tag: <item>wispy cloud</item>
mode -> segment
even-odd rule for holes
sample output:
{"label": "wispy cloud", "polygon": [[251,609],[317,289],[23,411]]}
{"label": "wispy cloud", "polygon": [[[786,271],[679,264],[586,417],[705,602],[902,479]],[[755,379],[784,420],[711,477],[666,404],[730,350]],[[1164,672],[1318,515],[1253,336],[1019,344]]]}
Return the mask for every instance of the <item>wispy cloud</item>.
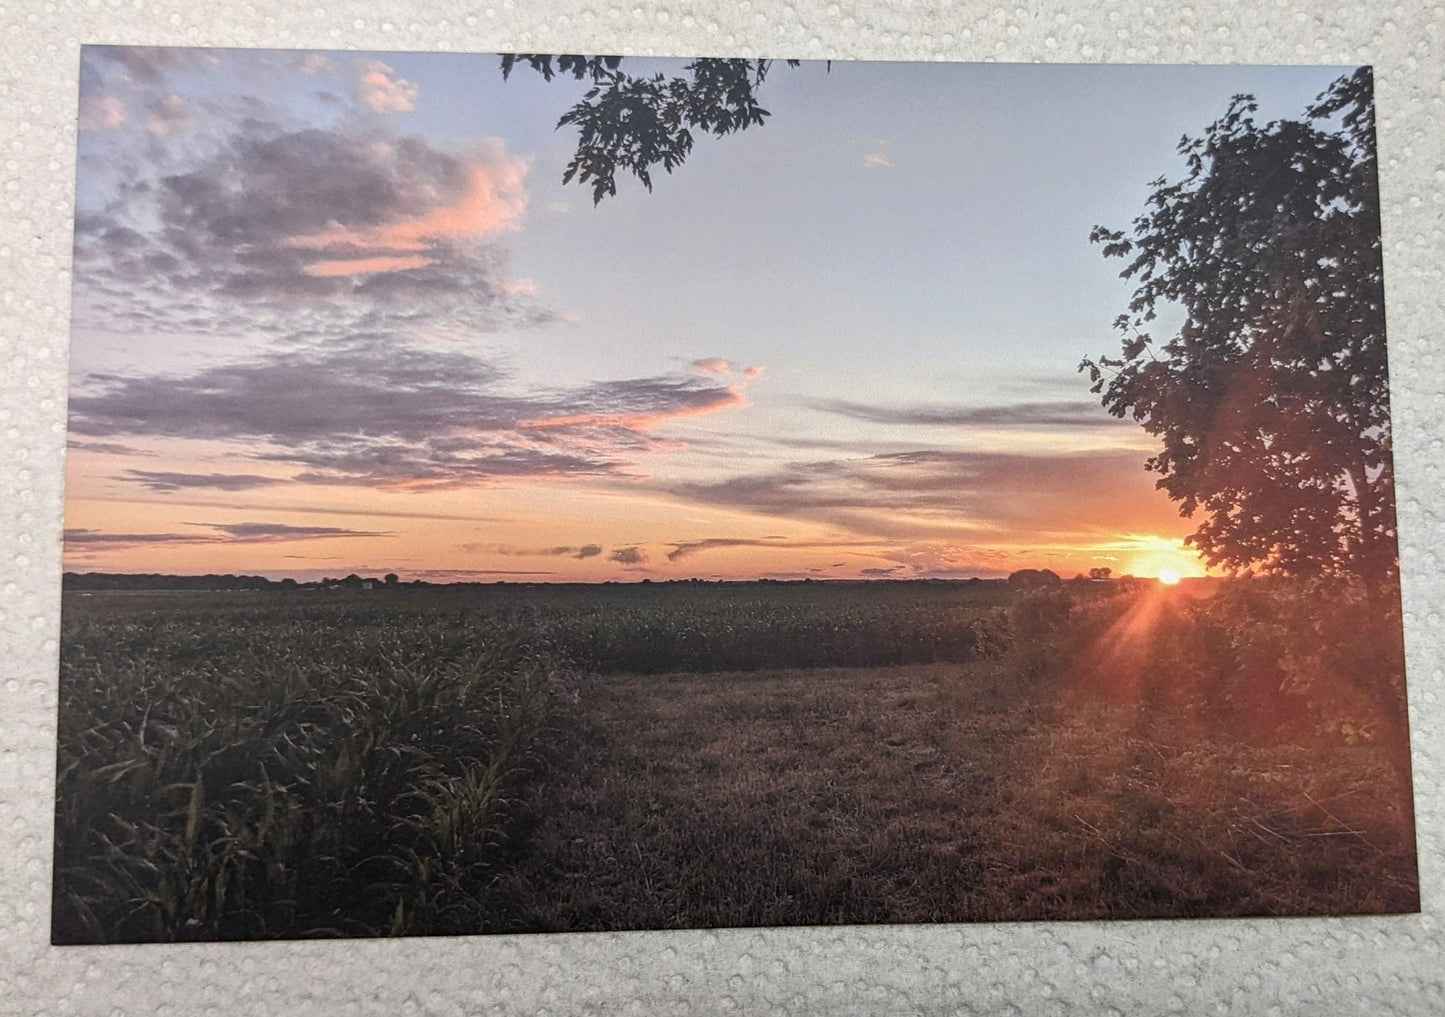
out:
{"label": "wispy cloud", "polygon": [[670,490],[683,499],[776,517],[826,522],[852,532],[890,539],[1050,540],[1060,532],[1090,532],[1123,526],[1143,532],[1168,532],[1179,527],[1176,508],[1155,490],[1154,477],[1143,470],[1143,454],[1125,448],[1049,455],[930,450],[884,453],[864,457],[798,463],[768,472],[738,475],[718,482],[674,484]]}
{"label": "wispy cloud", "polygon": [[1106,412],[1097,401],[1053,401],[984,406],[879,406],[841,400],[815,400],[808,405],[825,412],[880,424],[914,426],[1090,428],[1128,427],[1131,431],[1137,427],[1130,422],[1121,421]]}
{"label": "wispy cloud", "polygon": [[390,537],[393,533],[385,531],[366,531],[327,526],[308,527],[285,524],[249,522],[234,524],[190,524],[213,533],[118,533],[86,528],[65,529],[64,540],[67,550],[124,549],[158,545],[239,544],[262,544],[331,538]]}
{"label": "wispy cloud", "polygon": [[154,456],[153,452],[145,451],[124,443],[87,441],[72,438],[67,441],[67,446],[72,449],[110,455],[137,456]]}
{"label": "wispy cloud", "polygon": [[671,419],[705,415],[743,404],[742,388],[701,382],[693,378],[659,376],[650,378],[592,383],[560,398],[553,411],[517,421],[519,427],[536,430],[567,429],[645,431]]}
{"label": "wispy cloud", "polygon": [[67,528],[63,535],[66,548],[126,548],[157,544],[187,544],[220,542],[221,538],[213,535],[162,533],[114,533],[92,529],[78,528]]}
{"label": "wispy cloud", "polygon": [[556,546],[541,548],[519,548],[510,546],[481,543],[469,543],[462,545],[463,549],[471,553],[486,553],[510,556],[568,557],[578,560],[583,560],[599,556],[603,551],[603,546],[595,544]]}
{"label": "wispy cloud", "polygon": [[[85,440],[138,436],[230,441],[255,460],[288,463],[302,468],[294,479],[313,484],[361,483],[400,486],[453,486],[497,477],[625,475],[639,455],[671,446],[650,431],[671,420],[715,412],[740,404],[737,387],[694,377],[666,376],[590,383],[573,389],[520,393],[506,391],[506,375],[489,361],[471,355],[413,348],[378,339],[312,351],[277,353],[244,362],[211,367],[187,376],[92,375],[71,397],[71,431]],[[127,478],[159,490],[209,486],[235,490],[262,484],[261,474],[166,473],[131,470]]]}
{"label": "wispy cloud", "polygon": [[278,478],[252,474],[233,474],[213,473],[203,474],[179,472],[153,471],[131,469],[124,472],[124,478],[140,484],[154,491],[167,492],[189,489],[211,489],[235,492],[244,491],[286,483]]}
{"label": "wispy cloud", "polygon": [[760,538],[711,537],[671,543],[672,549],[666,556],[669,561],[678,561],[706,551],[740,547],[754,547],[795,550],[812,549],[835,549],[875,545],[872,541],[825,540],[793,540],[783,536],[771,536]]}
{"label": "wispy cloud", "polygon": [[694,370],[701,373],[711,375],[733,375],[740,376],[745,382],[762,376],[766,369],[759,366],[742,366],[721,357],[707,357],[694,360],[688,365]]}
{"label": "wispy cloud", "polygon": [[289,524],[248,522],[236,524],[200,524],[220,531],[236,540],[263,542],[267,541],[311,539],[329,537],[369,537],[392,536],[388,531],[362,531],[330,526],[298,526]]}
{"label": "wispy cloud", "polygon": [[673,544],[673,549],[666,556],[669,561],[677,561],[704,551],[720,548],[768,546],[776,546],[776,541],[748,538],[707,538],[703,539]]}

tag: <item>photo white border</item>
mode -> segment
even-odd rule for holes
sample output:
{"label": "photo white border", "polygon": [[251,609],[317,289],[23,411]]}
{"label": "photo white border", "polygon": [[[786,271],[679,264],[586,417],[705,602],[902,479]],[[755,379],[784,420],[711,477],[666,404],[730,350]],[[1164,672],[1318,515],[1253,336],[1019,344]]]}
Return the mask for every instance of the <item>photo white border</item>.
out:
{"label": "photo white border", "polygon": [[[1193,0],[1187,7],[1137,0],[1081,6],[1061,0],[1009,8],[971,2],[640,0],[624,3],[493,0],[378,5],[354,0],[233,3],[145,0],[126,5],[93,1],[64,7],[21,3],[0,14],[0,113],[5,127],[0,158],[0,299],[0,564],[0,1009],[0,1013],[201,1014],[745,1013],[866,1014],[951,1011],[1036,1014],[1445,1012],[1442,775],[1445,582],[1438,543],[1445,517],[1438,420],[1445,419],[1445,358],[1434,349],[1445,309],[1445,16],[1424,2],[1376,10],[1316,1],[1296,5]],[[1163,921],[751,930],[182,946],[50,947],[48,941],[63,454],[78,55],[80,43],[486,52],[515,51],[832,58],[1081,62],[1373,64],[1376,75],[1388,319],[1423,913],[1389,918]]]}

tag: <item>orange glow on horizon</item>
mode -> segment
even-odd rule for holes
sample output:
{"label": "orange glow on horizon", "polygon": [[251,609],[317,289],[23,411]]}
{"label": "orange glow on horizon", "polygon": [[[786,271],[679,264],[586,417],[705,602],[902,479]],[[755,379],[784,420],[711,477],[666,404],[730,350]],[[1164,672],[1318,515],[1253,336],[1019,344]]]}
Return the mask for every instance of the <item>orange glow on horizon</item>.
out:
{"label": "orange glow on horizon", "polygon": [[1174,585],[1185,578],[1197,578],[1207,576],[1209,572],[1196,551],[1188,548],[1179,537],[1171,539],[1151,535],[1126,537],[1123,542],[1126,548],[1124,559],[1129,565],[1124,571],[1142,578],[1154,578],[1166,585]]}

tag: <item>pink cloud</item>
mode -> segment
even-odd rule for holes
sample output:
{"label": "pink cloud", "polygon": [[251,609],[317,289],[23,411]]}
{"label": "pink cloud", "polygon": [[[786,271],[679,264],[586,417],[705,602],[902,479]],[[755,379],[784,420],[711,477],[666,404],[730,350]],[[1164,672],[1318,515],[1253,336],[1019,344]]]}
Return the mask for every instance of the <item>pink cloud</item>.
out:
{"label": "pink cloud", "polygon": [[765,371],[765,367],[755,366],[741,367],[731,361],[718,357],[708,357],[692,361],[690,365],[696,371],[706,374],[719,375],[740,373],[745,380],[750,380],[760,377]]}
{"label": "pink cloud", "polygon": [[725,390],[706,403],[647,412],[606,414],[576,414],[517,421],[517,426],[522,429],[619,428],[631,431],[647,431],[667,421],[708,415],[726,409],[744,405],[744,395],[740,388],[734,387]]}
{"label": "pink cloud", "polygon": [[545,431],[557,430],[594,431],[620,431],[641,434],[669,421],[703,416],[746,405],[747,380],[723,387],[702,389],[680,388],[674,383],[667,384],[670,391],[684,397],[658,401],[644,409],[613,412],[585,412],[567,413],[517,420],[517,427],[522,430]]}
{"label": "pink cloud", "polygon": [[152,106],[147,123],[148,130],[158,137],[168,137],[188,129],[191,124],[190,111],[185,101],[176,95],[169,95]]}
{"label": "pink cloud", "polygon": [[[443,243],[476,238],[514,228],[528,205],[525,187],[526,161],[503,155],[492,160],[475,162],[468,166],[463,194],[453,203],[435,206],[414,216],[356,230],[339,222],[320,232],[290,238],[285,243],[289,248],[333,254],[331,259],[309,266],[308,275],[326,276],[403,271],[431,263],[425,254]],[[517,292],[527,292],[530,284],[524,279],[513,284]],[[395,156],[392,151],[373,153],[386,160]]]}
{"label": "pink cloud", "polygon": [[867,153],[862,160],[862,166],[869,169],[878,168],[891,168],[892,164],[887,154],[880,151]]}
{"label": "pink cloud", "polygon": [[332,61],[322,53],[310,53],[301,60],[298,68],[303,75],[313,76],[332,67]]}
{"label": "pink cloud", "polygon": [[414,111],[416,101],[420,93],[420,87],[413,82],[398,76],[393,68],[381,61],[374,60],[364,63],[358,85],[358,96],[362,102],[377,113]]}
{"label": "pink cloud", "polygon": [[338,259],[319,262],[308,265],[305,269],[306,274],[316,277],[332,277],[402,271],[423,267],[432,263],[432,260],[422,255],[407,255],[405,256],[381,256],[366,258]]}
{"label": "pink cloud", "polygon": [[78,126],[81,131],[91,131],[115,129],[121,126],[125,121],[125,109],[123,101],[115,96],[95,92],[83,96],[80,103]]}

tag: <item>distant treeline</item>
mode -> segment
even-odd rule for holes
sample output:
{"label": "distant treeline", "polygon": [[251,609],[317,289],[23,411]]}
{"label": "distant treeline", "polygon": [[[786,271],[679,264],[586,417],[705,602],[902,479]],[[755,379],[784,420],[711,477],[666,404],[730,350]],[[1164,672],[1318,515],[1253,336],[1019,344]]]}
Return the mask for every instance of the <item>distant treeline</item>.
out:
{"label": "distant treeline", "polygon": [[[341,579],[326,578],[318,581],[302,582],[289,578],[271,580],[261,576],[218,574],[191,576],[156,574],[122,574],[65,572],[61,586],[66,590],[92,591],[131,590],[283,590],[306,589],[364,589],[401,585],[395,573],[379,578],[365,578],[353,574]],[[425,585],[418,581],[407,585]]]}
{"label": "distant treeline", "polygon": [[[401,581],[393,572],[377,578],[350,574],[343,578],[326,578],[303,582],[288,577],[278,580],[253,575],[211,574],[192,576],[147,573],[138,574],[84,573],[64,572],[62,589],[77,591],[219,591],[274,590],[368,590],[386,588],[462,588],[504,585],[510,581],[431,583],[420,580]],[[769,578],[747,581],[706,580],[693,578],[661,580],[641,579],[639,584],[670,585],[711,585],[825,583],[829,585],[921,583],[965,586],[1006,585],[1018,588],[1057,585],[1063,580],[1051,570],[1022,569],[1013,573],[1006,579],[987,579],[976,577],[965,579],[837,579],[817,580],[810,578],[783,580]],[[1091,569],[1088,576],[1081,574],[1074,577],[1074,581],[1131,580],[1129,576],[1110,577],[1110,569]],[[620,585],[612,580],[599,585]]]}
{"label": "distant treeline", "polygon": [[809,578],[786,580],[768,578],[746,581],[687,579],[654,580],[647,578],[630,582],[606,581],[602,583],[519,583],[507,580],[431,583],[421,580],[401,581],[393,572],[381,577],[367,577],[351,574],[343,578],[327,578],[311,581],[300,581],[290,578],[275,580],[253,575],[212,574],[192,576],[147,573],[140,574],[84,573],[64,572],[62,585],[64,590],[85,591],[198,591],[291,590],[365,590],[391,588],[435,588],[458,589],[504,585],[601,585],[712,586],[764,584],[789,585],[793,584],[866,585],[927,584],[973,586],[1004,585],[1006,580],[974,578],[963,579],[873,580],[816,580]]}

